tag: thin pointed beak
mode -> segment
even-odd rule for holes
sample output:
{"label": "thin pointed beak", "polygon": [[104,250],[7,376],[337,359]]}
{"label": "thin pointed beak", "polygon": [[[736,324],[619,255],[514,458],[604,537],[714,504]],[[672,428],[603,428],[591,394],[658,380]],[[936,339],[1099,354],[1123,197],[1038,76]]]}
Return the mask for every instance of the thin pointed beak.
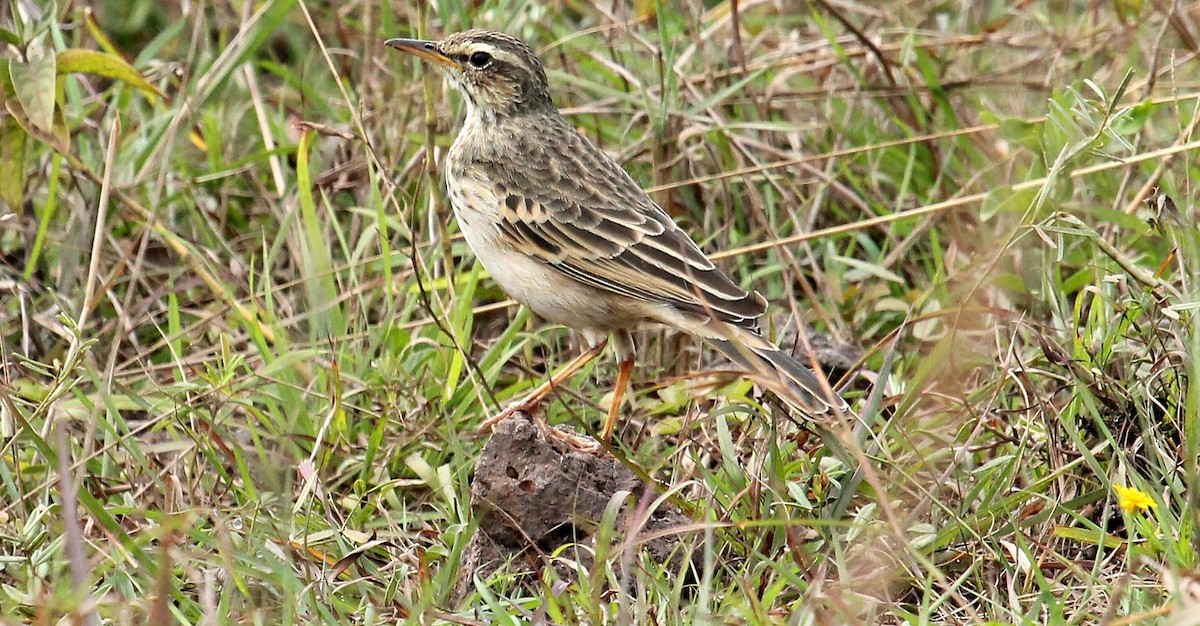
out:
{"label": "thin pointed beak", "polygon": [[461,66],[456,62],[440,52],[437,47],[437,42],[433,41],[399,38],[385,40],[385,45],[419,58],[437,63],[461,71]]}

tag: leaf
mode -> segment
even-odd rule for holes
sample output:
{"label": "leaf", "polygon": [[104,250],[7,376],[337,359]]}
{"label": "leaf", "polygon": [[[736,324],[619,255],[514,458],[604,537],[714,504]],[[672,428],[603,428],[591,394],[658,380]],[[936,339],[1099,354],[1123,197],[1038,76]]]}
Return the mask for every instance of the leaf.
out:
{"label": "leaf", "polygon": [[[53,52],[48,51],[43,55],[24,62],[14,59],[9,62],[9,72],[16,99],[23,111],[24,118],[38,130],[48,132],[52,129],[55,101],[55,76],[56,58]],[[8,107],[12,108],[11,101]]]}
{"label": "leaf", "polygon": [[311,306],[310,324],[319,337],[337,336],[344,331],[344,320],[338,300],[338,291],[333,279],[335,275],[329,246],[323,231],[323,223],[318,214],[309,156],[314,133],[303,131],[297,148],[296,177],[304,246],[302,257],[304,261],[301,272]]}
{"label": "leaf", "polygon": [[153,100],[162,97],[161,93],[152,85],[134,68],[119,56],[93,50],[81,49],[70,49],[58,53],[58,73],[62,75],[73,73],[83,73],[101,76],[126,83],[142,91]]}
{"label": "leaf", "polygon": [[69,136],[57,132],[66,128],[55,125],[48,129],[43,129],[30,122],[23,109],[17,101],[11,99],[5,102],[7,111],[18,125],[29,135],[40,141],[46,143],[60,153],[65,153],[69,151]]}
{"label": "leaf", "polygon": [[1131,135],[1139,131],[1145,126],[1149,119],[1155,108],[1153,101],[1147,100],[1122,111],[1122,113],[1113,123],[1113,130],[1122,135]]}
{"label": "leaf", "polygon": [[257,374],[260,378],[271,379],[279,373],[301,364],[312,362],[322,353],[318,350],[312,349],[293,349],[281,355],[274,360],[264,365]]}
{"label": "leaf", "polygon": [[18,48],[22,47],[23,43],[20,37],[14,32],[8,29],[0,28],[0,42],[8,44]]}
{"label": "leaf", "polygon": [[27,135],[18,123],[15,118],[6,114],[0,108],[0,214],[21,212],[27,173],[25,153]]}
{"label": "leaf", "polygon": [[1091,529],[1077,528],[1059,525],[1054,527],[1053,531],[1055,536],[1065,539],[1079,542],[1089,545],[1096,545],[1101,542],[1107,549],[1117,549],[1121,547],[1125,544],[1125,540],[1120,537],[1102,532],[1097,529]]}
{"label": "leaf", "polygon": [[69,146],[71,135],[61,106],[56,103],[54,110],[52,125],[49,133],[54,139],[51,145],[62,147],[60,151],[66,152],[65,146]]}
{"label": "leaf", "polygon": [[1018,212],[1027,210],[1035,199],[1037,194],[1037,189],[1023,189],[1015,192],[1011,186],[997,187],[989,192],[981,207],[979,215],[981,221],[988,221],[997,214],[1003,212]]}
{"label": "leaf", "polygon": [[118,50],[108,37],[104,30],[99,24],[96,19],[94,11],[90,8],[85,8],[84,13],[85,23],[91,35],[105,52],[111,55],[117,55]]}
{"label": "leaf", "polygon": [[1035,148],[1039,145],[1043,124],[1035,123],[1015,118],[1004,118],[999,123],[999,132],[1002,137],[1016,144],[1030,148]]}
{"label": "leaf", "polygon": [[1132,20],[1137,18],[1141,13],[1145,3],[1144,0],[1114,0],[1113,5],[1118,15],[1122,21]]}
{"label": "leaf", "polygon": [[863,261],[859,259],[839,255],[831,258],[845,264],[851,268],[847,271],[845,276],[846,280],[853,282],[862,280],[868,277],[874,277],[886,281],[898,283],[903,283],[904,281],[900,276],[889,270],[880,266]]}

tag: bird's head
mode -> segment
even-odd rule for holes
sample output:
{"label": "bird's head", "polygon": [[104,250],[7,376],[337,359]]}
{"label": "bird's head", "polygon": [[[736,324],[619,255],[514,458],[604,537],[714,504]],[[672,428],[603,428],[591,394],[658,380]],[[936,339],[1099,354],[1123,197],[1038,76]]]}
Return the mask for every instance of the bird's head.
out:
{"label": "bird's head", "polygon": [[450,35],[439,41],[432,41],[396,38],[387,40],[386,45],[421,58],[444,71],[451,81],[464,95],[475,112],[490,116],[511,116],[553,108],[545,73],[539,60],[530,47],[521,40],[500,32],[483,30],[470,30]]}

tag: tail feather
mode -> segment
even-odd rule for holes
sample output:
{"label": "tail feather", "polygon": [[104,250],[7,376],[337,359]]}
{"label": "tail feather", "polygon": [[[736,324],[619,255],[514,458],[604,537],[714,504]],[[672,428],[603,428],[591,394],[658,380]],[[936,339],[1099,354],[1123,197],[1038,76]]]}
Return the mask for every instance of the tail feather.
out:
{"label": "tail feather", "polygon": [[745,370],[757,381],[774,392],[795,409],[809,418],[819,422],[836,419],[838,415],[849,412],[849,406],[836,392],[828,389],[828,383],[823,384],[810,369],[758,334],[744,329],[739,329],[725,337],[705,336],[706,340],[715,348]]}

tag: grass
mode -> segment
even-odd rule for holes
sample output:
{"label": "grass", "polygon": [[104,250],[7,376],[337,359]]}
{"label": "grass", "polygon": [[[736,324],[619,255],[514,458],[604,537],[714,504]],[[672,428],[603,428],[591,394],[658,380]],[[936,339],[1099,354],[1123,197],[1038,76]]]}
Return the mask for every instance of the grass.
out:
{"label": "grass", "polygon": [[[1197,553],[1200,337],[1195,321],[1200,247],[1195,186],[1199,92],[1188,9],[1171,3],[865,3],[537,2],[325,3],[273,0],[260,3],[95,3],[15,3],[1,21],[5,80],[0,166],[0,604],[3,623],[772,623],[1194,624],[1200,610]],[[460,555],[474,530],[469,502],[470,474],[483,443],[474,426],[576,352],[567,330],[544,325],[508,301],[468,254],[443,197],[438,166],[461,115],[461,101],[380,43],[389,36],[434,35],[483,25],[523,36],[542,53],[557,101],[576,126],[612,153],[733,276],[771,299],[771,330],[780,335],[797,319],[866,355],[846,394],[870,422],[858,441],[868,461],[861,474],[769,417],[748,382],[706,375],[724,367],[691,339],[645,331],[633,399],[618,429],[619,452],[694,510],[697,571],[681,572],[622,546],[637,531],[604,519],[599,560],[567,581],[547,567],[538,579],[468,579],[466,598],[454,599]],[[604,359],[547,409],[551,421],[595,430],[616,365]],[[1140,490],[1153,506],[1121,508],[1116,486]]]}

